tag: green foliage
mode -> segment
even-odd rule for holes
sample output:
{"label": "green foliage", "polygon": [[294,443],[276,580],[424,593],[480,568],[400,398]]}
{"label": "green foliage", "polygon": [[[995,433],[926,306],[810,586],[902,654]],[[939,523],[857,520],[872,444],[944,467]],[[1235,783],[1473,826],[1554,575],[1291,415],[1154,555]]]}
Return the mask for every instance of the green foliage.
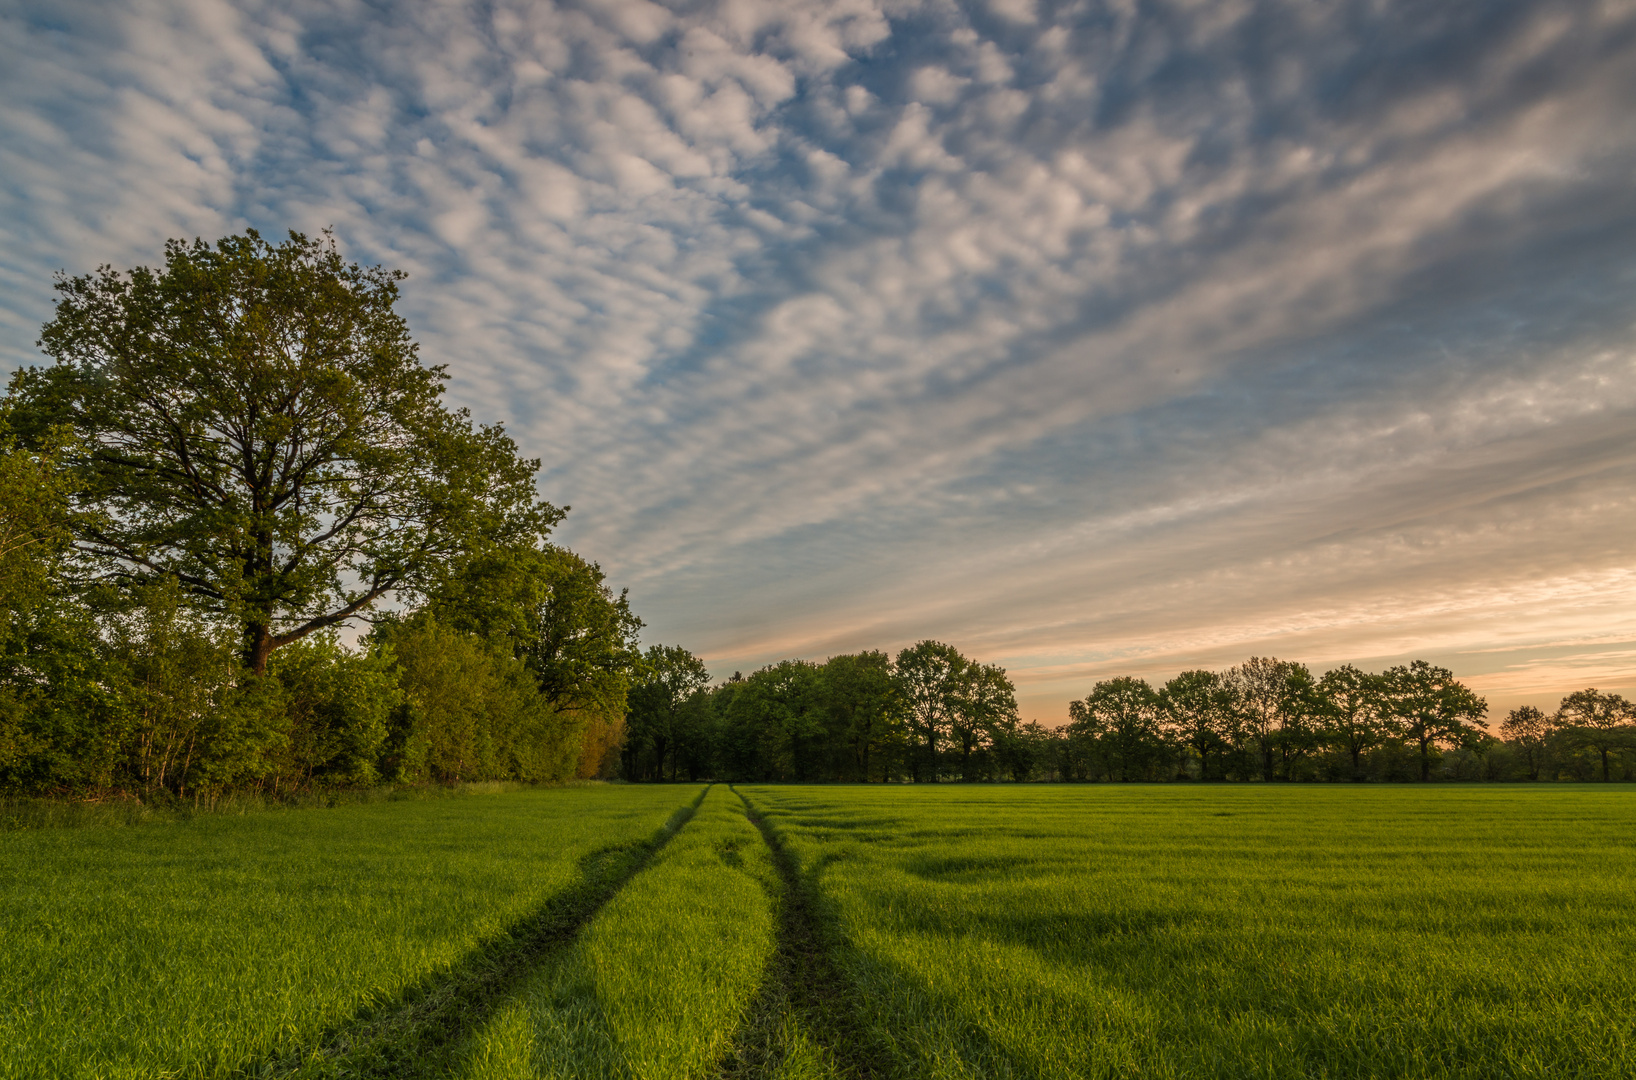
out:
{"label": "green foliage", "polygon": [[1465,747],[1474,745],[1484,734],[1479,725],[1480,718],[1486,713],[1486,702],[1456,680],[1450,670],[1417,660],[1408,665],[1394,667],[1383,673],[1382,691],[1388,715],[1406,739],[1418,747],[1421,781],[1429,778],[1432,747],[1440,743]]}
{"label": "green foliage", "polygon": [[675,751],[679,738],[684,737],[691,714],[689,703],[695,693],[706,685],[709,677],[703,661],[680,646],[654,646],[649,648],[642,660],[636,683],[630,690],[624,773],[627,777],[665,779],[666,762],[670,764],[670,779],[677,779],[677,766]]}
{"label": "green foliage", "polygon": [[1596,751],[1601,763],[1601,779],[1605,782],[1610,779],[1610,757],[1619,751],[1636,747],[1636,707],[1619,695],[1603,693],[1592,688],[1572,693],[1560,703],[1555,725],[1570,744]]}
{"label": "green foliage", "polygon": [[55,591],[54,574],[70,540],[67,482],[56,460],[63,450],[62,439],[49,432],[35,451],[18,446],[9,428],[10,401],[0,406],[0,650],[26,635],[29,616],[50,602]]}
{"label": "green foliage", "polygon": [[802,782],[820,776],[820,742],[826,734],[827,713],[821,667],[812,663],[788,659],[760,670],[749,676],[735,698],[733,707],[745,720],[738,721],[741,728],[752,727],[761,734],[760,758],[763,777]]}
{"label": "green foliage", "polygon": [[182,603],[180,587],[162,580],[140,587],[132,609],[111,619],[109,653],[121,693],[120,733],[125,752],[124,767],[142,792],[215,792],[259,781],[277,771],[279,754],[288,746],[288,729],[276,683],[251,677],[242,668],[236,640],[190,612]]}
{"label": "green foliage", "polygon": [[478,636],[525,663],[552,709],[577,719],[586,730],[575,772],[584,777],[600,775],[604,759],[623,739],[631,680],[642,664],[636,637],[643,623],[632,613],[626,593],[613,594],[600,567],[559,546],[515,544],[482,548],[456,561],[449,576],[430,594],[426,608],[447,625]]}
{"label": "green foliage", "polygon": [[1539,780],[1547,761],[1551,744],[1556,733],[1555,720],[1534,706],[1522,706],[1509,712],[1501,727],[1501,734],[1507,744],[1517,753],[1525,768],[1528,780]]}
{"label": "green foliage", "polygon": [[1147,778],[1163,755],[1163,737],[1159,727],[1160,698],[1145,680],[1131,676],[1098,682],[1087,699],[1070,703],[1069,737],[1081,740],[1089,746],[1088,755],[1108,777],[1122,781]]}
{"label": "green foliage", "polygon": [[[252,230],[216,243],[167,243],[163,266],[59,278],[60,301],[39,342],[54,364],[15,372],[0,418],[0,793],[138,793],[147,800],[369,786],[383,780],[550,779],[599,774],[621,738],[640,622],[595,565],[547,541],[563,512],[535,497],[536,461],[523,460],[501,427],[482,427],[443,406],[444,368],[424,366],[395,307],[401,273],[344,262],[331,237],[271,243]],[[406,610],[387,619],[399,648],[344,649],[332,634],[389,599]]]}
{"label": "green foliage", "polygon": [[902,700],[889,655],[878,650],[832,657],[823,665],[821,675],[825,708],[829,715],[829,729],[838,750],[843,746],[846,757],[833,774],[864,780],[873,778],[873,762],[883,759],[888,772],[894,759],[901,760],[908,747]]}
{"label": "green foliage", "polygon": [[789,660],[702,690],[703,665],[683,650],[650,650],[654,671],[686,667],[685,687],[650,676],[633,702],[622,766],[626,779],[714,778],[741,781],[1045,780],[1050,781],[1370,781],[1636,778],[1636,729],[1623,699],[1591,690],[1569,696],[1555,717],[1523,709],[1529,727],[1507,722],[1496,739],[1481,723],[1486,703],[1445,670],[1420,661],[1374,675],[1347,664],[1315,678],[1304,664],[1260,657],[1223,672],[1186,670],[1157,690],[1135,676],[1103,680],[1070,708],[1071,723],[1058,729],[1020,721],[1012,685],[1002,668],[972,660],[944,643],[926,640],[892,658],[878,652],[836,656],[820,665]]}
{"label": "green foliage", "polygon": [[992,760],[989,752],[1018,722],[1014,687],[1003,669],[995,665],[984,665],[968,660],[963,664],[948,717],[948,730],[960,780],[988,779]]}
{"label": "green foliage", "polygon": [[940,743],[951,732],[952,716],[958,706],[961,683],[970,662],[953,647],[940,642],[925,640],[901,651],[896,659],[895,671],[908,725],[919,743],[918,752],[911,759],[911,774],[918,783],[924,774],[931,780],[937,779]]}
{"label": "green foliage", "polygon": [[393,719],[407,700],[398,683],[398,668],[391,650],[383,647],[357,653],[342,647],[333,634],[319,634],[291,644],[274,655],[268,673],[278,685],[287,724],[287,752],[278,774],[296,786],[370,786],[380,781],[380,765]]}
{"label": "green foliage", "polygon": [[[1237,700],[1233,685],[1217,673],[1206,670],[1190,670],[1181,673],[1166,683],[1158,693],[1158,706],[1175,740],[1199,762],[1199,776],[1203,779],[1219,778],[1226,773],[1226,755],[1234,748],[1238,717]],[[1216,757],[1217,768],[1212,769],[1212,755]]]}
{"label": "green foliage", "polygon": [[95,733],[113,715],[89,611],[74,596],[63,574],[72,517],[68,504],[67,485],[58,463],[66,439],[60,430],[44,433],[35,450],[21,448],[10,433],[10,401],[0,402],[0,790],[39,791],[69,783],[94,785],[106,779],[114,764],[107,746],[99,746]]}
{"label": "green foliage", "polygon": [[261,674],[274,649],[359,614],[389,595],[412,596],[436,582],[450,560],[483,545],[541,533],[562,515],[534,497],[537,462],[521,460],[500,427],[474,428],[468,416],[441,406],[444,370],[421,365],[403,320],[393,310],[400,273],[343,262],[333,243],[298,235],[274,246],[251,230],[216,244],[167,242],[164,266],[59,279],[60,302],[40,341],[55,366],[18,371],[11,388],[12,426],[31,448],[44,448],[57,430],[74,431],[61,455],[81,558],[107,580],[126,587],[167,578],[182,583],[193,606],[235,629],[248,667]]}
{"label": "green foliage", "polygon": [[1349,664],[1325,673],[1317,687],[1334,746],[1349,757],[1353,779],[1362,779],[1362,758],[1368,753],[1384,744],[1392,735],[1387,713],[1386,682],[1385,677],[1364,672]]}
{"label": "green foliage", "polygon": [[583,720],[554,708],[523,661],[494,648],[490,642],[444,625],[427,613],[405,622],[386,625],[377,630],[377,642],[389,648],[401,669],[399,682],[406,699],[388,743],[395,759],[391,773],[404,780],[428,778],[441,782],[480,779],[556,780],[572,776],[578,761]]}

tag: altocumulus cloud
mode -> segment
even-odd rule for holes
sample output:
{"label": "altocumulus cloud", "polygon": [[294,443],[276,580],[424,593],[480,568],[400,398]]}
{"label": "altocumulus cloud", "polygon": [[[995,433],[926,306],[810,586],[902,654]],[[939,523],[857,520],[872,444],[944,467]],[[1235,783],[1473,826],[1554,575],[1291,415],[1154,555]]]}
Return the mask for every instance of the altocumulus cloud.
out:
{"label": "altocumulus cloud", "polygon": [[455,399],[506,423],[544,464],[542,491],[575,507],[564,537],[629,585],[654,637],[700,650],[717,670],[937,636],[1013,669],[1029,714],[1052,720],[1098,676],[1232,663],[1251,653],[1374,664],[1420,655],[1449,664],[1503,705],[1580,687],[1636,685],[1636,301],[1636,4],[1471,2],[877,3],[248,3],[8,4],[0,8],[0,347],[12,366],[31,361],[54,270],[155,261],[164,237],[333,227],[352,256],[410,270],[405,308],[430,360],[450,364]]}

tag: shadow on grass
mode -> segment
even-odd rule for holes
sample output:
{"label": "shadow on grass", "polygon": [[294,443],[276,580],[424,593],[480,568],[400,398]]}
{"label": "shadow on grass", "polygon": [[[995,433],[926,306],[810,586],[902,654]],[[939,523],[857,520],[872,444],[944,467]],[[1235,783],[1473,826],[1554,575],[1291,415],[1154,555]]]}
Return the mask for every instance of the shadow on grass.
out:
{"label": "shadow on grass", "polygon": [[772,854],[780,885],[769,893],[778,921],[777,939],[758,991],[716,1072],[723,1078],[778,1077],[842,1077],[863,1079],[886,1075],[876,1033],[860,1020],[856,989],[831,960],[828,930],[815,909],[815,883],[824,863],[810,867],[805,881],[780,838],[743,794],[734,789]]}
{"label": "shadow on grass", "polygon": [[556,894],[547,903],[478,947],[447,970],[426,977],[391,1000],[362,1012],[331,1028],[318,1042],[297,1053],[249,1062],[232,1071],[232,1075],[268,1078],[405,1078],[438,1074],[448,1065],[451,1052],[482,1027],[544,957],[565,946],[626,883],[647,864],[691,818],[706,795],[708,788],[645,841],[597,849],[579,859],[580,882]]}
{"label": "shadow on grass", "polygon": [[[806,890],[793,861],[775,833],[743,794],[734,789],[772,854],[780,887],[767,890],[777,918],[777,937],[757,994],[718,1068],[719,1077],[742,1078],[812,1073],[864,1078],[876,1076],[870,1055],[853,1053],[863,1046],[849,1009],[850,987],[828,957]],[[808,1070],[795,1066],[794,1057],[818,1058]]]}
{"label": "shadow on grass", "polygon": [[[938,1063],[926,1060],[894,1030],[890,1015],[951,1004],[937,1001],[929,988],[910,973],[873,958],[855,957],[862,980],[850,977],[833,959],[849,947],[823,908],[818,882],[833,856],[821,856],[802,872],[776,832],[761,816],[754,805],[735,789],[773,854],[783,887],[773,900],[779,913],[779,937],[760,990],[717,1073],[724,1078],[775,1077],[834,1077],[863,1080],[922,1076]],[[1031,1070],[988,1036],[978,1024],[964,1024],[957,1040],[945,1049],[961,1061],[968,1075],[1019,1078],[1033,1075]]]}

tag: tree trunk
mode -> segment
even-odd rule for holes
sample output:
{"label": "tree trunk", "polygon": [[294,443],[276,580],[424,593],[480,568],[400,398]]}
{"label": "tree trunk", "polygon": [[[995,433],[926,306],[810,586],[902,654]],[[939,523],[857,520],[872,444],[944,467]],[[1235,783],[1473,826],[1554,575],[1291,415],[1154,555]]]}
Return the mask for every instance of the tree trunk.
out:
{"label": "tree trunk", "polygon": [[271,627],[267,622],[252,622],[247,629],[247,641],[244,656],[245,665],[258,677],[265,675],[274,645]]}

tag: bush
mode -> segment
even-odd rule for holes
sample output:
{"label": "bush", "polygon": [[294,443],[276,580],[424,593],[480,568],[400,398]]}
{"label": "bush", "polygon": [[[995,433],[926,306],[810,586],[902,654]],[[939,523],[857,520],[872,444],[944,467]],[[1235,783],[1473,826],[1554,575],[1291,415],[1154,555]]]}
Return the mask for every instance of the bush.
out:
{"label": "bush", "polygon": [[378,783],[393,719],[407,698],[397,682],[398,668],[390,649],[382,647],[356,653],[343,648],[332,633],[292,643],[274,653],[269,669],[287,725],[287,747],[279,764],[279,778],[296,787],[365,786]]}
{"label": "bush", "polygon": [[400,683],[406,696],[405,708],[398,712],[387,748],[395,778],[407,781],[428,778],[443,782],[491,779],[558,780],[573,776],[580,759],[583,722],[552,707],[525,664],[472,634],[458,632],[424,614],[406,623],[381,628],[377,640],[390,646],[401,670]]}

